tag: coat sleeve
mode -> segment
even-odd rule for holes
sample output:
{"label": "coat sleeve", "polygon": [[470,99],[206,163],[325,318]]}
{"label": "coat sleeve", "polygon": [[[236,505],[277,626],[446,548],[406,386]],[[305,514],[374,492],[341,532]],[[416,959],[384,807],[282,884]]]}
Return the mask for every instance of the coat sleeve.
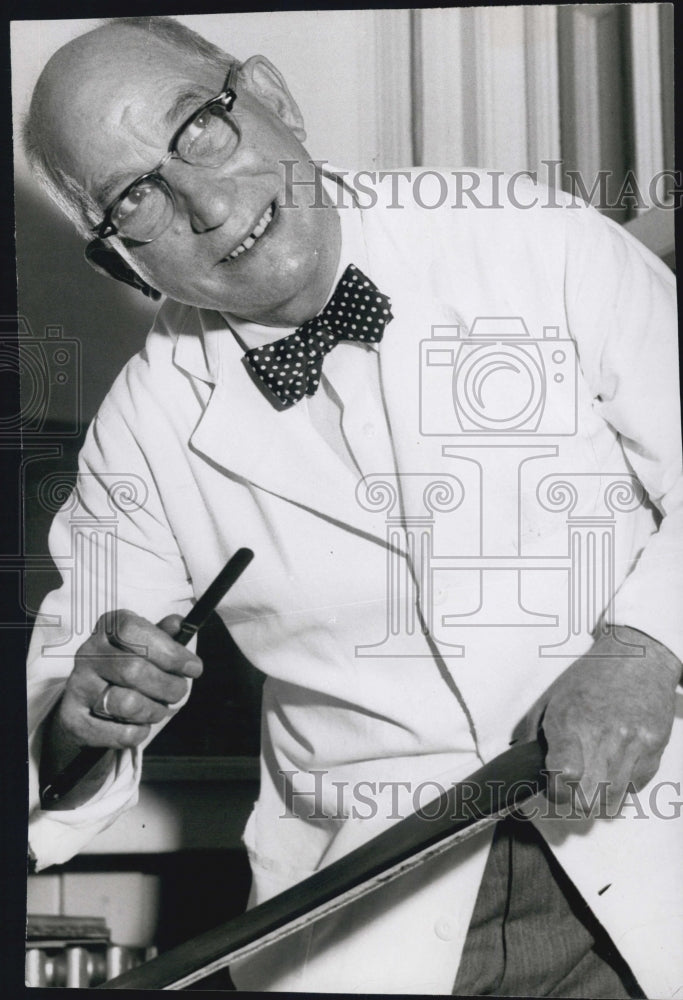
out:
{"label": "coat sleeve", "polygon": [[651,535],[619,590],[606,617],[608,623],[630,625],[665,644],[679,659],[683,659],[683,482],[681,467],[681,430],[675,281],[670,271],[652,254],[624,230],[589,208],[565,208],[567,223],[566,303],[570,331],[577,341],[583,372],[592,390],[595,408],[617,433],[627,459],[655,510],[659,528]]}
{"label": "coat sleeve", "polygon": [[[117,406],[108,400],[89,430],[80,456],[76,485],[54,519],[49,536],[50,553],[62,578],[62,585],[45,598],[38,615],[29,650],[28,669],[29,785],[29,843],[38,870],[69,859],[125,810],[136,803],[143,748],[118,753],[116,762],[104,785],[92,799],[76,809],[59,811],[40,810],[38,780],[43,723],[60,696],[73,665],[75,654],[105,611],[127,608],[154,622],[171,613],[185,614],[191,605],[192,591],[186,568],[166,519],[153,476],[124,413],[135,413],[135,408]],[[154,725],[148,743],[163,724]]]}

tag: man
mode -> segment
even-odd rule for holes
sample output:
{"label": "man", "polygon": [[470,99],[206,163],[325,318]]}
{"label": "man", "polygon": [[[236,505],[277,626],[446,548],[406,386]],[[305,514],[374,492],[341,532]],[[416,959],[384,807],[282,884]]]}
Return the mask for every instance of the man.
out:
{"label": "man", "polygon": [[[145,348],[118,378],[88,434],[73,503],[95,520],[112,514],[111,472],[128,475],[140,494],[118,512],[115,583],[94,575],[100,610],[85,643],[73,635],[67,586],[45,599],[31,657],[32,849],[38,868],[65,860],[135,800],[141,750],[185,697],[202,664],[172,639],[179,620],[237,547],[251,546],[257,559],[219,611],[244,653],[266,674],[261,794],[244,835],[255,875],[251,902],[259,902],[336,859],[397,818],[396,789],[460,780],[518,739],[545,733],[553,803],[589,803],[601,787],[616,810],[628,793],[678,779],[679,745],[671,736],[683,649],[680,621],[681,483],[675,385],[675,309],[671,276],[653,257],[590,209],[545,204],[527,187],[528,211],[506,199],[496,211],[389,209],[391,189],[362,212],[358,192],[308,161],[302,117],[280,74],[259,55],[241,65],[166,20],[117,21],[75,40],[52,57],[36,88],[25,136],[37,171],[84,235],[98,234],[89,259],[101,270],[167,296]],[[234,972],[238,986],[322,991],[622,996],[673,994],[679,981],[674,822],[581,818],[539,817],[537,825],[513,823],[445,855]],[[449,337],[448,380],[455,346],[486,346],[480,318],[522,318],[508,338],[556,339],[524,356],[558,366],[531,409],[543,420],[532,439],[481,437],[456,392],[459,429],[430,428],[433,383],[420,383],[420,341]],[[608,508],[609,532],[585,536],[595,566],[595,538],[603,547],[605,587],[565,642],[556,614],[577,584],[578,559],[543,568],[548,551],[565,556],[567,524],[604,524]],[[39,809],[38,786],[63,769],[84,745],[111,748],[56,812]],[[387,562],[403,574],[413,628],[395,628],[400,609],[388,591]],[[433,485],[434,553],[412,545]],[[56,518],[50,543],[55,553],[68,551],[70,524],[66,510]],[[365,786],[375,797],[368,812],[340,803],[339,794]],[[368,333],[328,349],[334,324]],[[521,573],[510,560],[530,557],[536,572]],[[328,304],[327,327],[308,324]]]}

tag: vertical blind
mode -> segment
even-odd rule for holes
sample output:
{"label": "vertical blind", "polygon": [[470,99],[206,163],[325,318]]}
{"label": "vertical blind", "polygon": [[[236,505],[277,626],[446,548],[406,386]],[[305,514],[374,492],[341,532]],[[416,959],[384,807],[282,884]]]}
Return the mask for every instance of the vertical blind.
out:
{"label": "vertical blind", "polygon": [[378,153],[383,166],[490,167],[508,172],[534,170],[540,182],[549,182],[587,198],[620,223],[633,219],[660,203],[672,182],[661,174],[673,168],[673,13],[671,4],[589,4],[378,11],[378,99],[383,111]]}

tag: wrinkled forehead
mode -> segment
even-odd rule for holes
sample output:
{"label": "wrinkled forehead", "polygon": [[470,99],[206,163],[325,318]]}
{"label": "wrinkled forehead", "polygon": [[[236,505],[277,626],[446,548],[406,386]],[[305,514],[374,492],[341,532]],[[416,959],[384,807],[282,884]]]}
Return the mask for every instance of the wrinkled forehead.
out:
{"label": "wrinkled forehead", "polygon": [[44,84],[46,113],[43,117],[51,146],[62,168],[90,190],[94,175],[100,177],[110,168],[134,169],[137,163],[146,166],[157,151],[164,151],[175,130],[196,107],[220,90],[224,79],[224,69],[200,57],[137,31],[114,31],[105,39],[98,39],[64,53],[62,58],[47,68]]}

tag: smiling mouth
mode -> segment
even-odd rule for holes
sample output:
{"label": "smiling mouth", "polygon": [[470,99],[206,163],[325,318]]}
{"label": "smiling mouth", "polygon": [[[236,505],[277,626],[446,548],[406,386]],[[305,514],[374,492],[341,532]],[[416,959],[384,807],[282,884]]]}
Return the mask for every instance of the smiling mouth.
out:
{"label": "smiling mouth", "polygon": [[272,202],[259,220],[251,233],[223,259],[224,261],[235,260],[252,247],[263,235],[270,225],[274,217],[275,211],[275,202]]}

